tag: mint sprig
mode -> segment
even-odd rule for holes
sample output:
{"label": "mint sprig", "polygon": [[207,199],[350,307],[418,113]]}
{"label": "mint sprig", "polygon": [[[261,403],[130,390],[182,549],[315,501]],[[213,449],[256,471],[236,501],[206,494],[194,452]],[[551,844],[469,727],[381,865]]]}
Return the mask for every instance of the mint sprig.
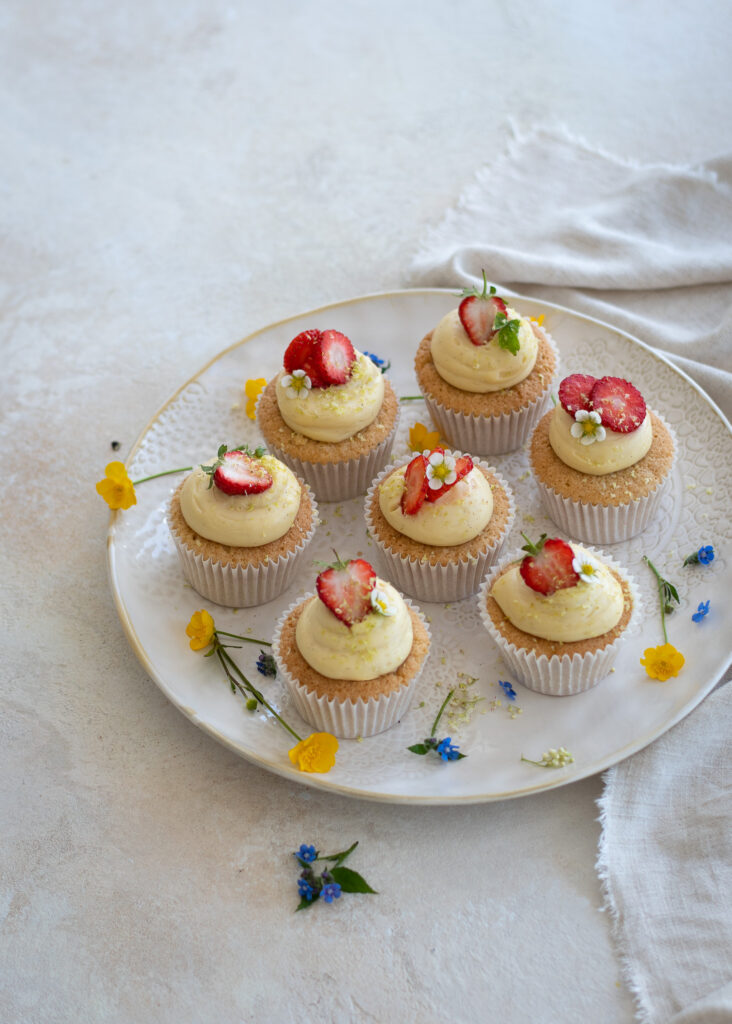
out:
{"label": "mint sprig", "polygon": [[509,351],[514,355],[518,354],[520,347],[519,337],[520,323],[520,319],[515,319],[509,320],[504,313],[498,312],[494,321],[493,327],[496,332],[495,338],[499,346]]}

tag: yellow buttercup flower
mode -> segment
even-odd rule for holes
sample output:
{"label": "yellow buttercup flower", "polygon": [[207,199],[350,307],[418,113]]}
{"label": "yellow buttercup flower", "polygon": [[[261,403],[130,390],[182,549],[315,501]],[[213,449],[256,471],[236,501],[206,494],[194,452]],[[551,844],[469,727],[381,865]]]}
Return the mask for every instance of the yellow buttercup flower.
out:
{"label": "yellow buttercup flower", "polygon": [[335,765],[335,755],[339,746],[338,741],[333,735],[323,732],[311,734],[289,751],[290,760],[303,772],[314,773],[326,773]]}
{"label": "yellow buttercup flower", "polygon": [[673,645],[667,643],[653,648],[649,648],[644,651],[644,658],[640,659],[640,663],[645,669],[648,676],[661,681],[665,681],[678,675],[685,663],[685,658]]}
{"label": "yellow buttercup flower", "polygon": [[537,317],[529,317],[529,319],[538,324],[536,325],[542,326],[546,315],[542,314]]}
{"label": "yellow buttercup flower", "polygon": [[409,447],[412,452],[421,453],[426,450],[430,451],[435,448],[444,444],[440,436],[438,431],[429,431],[427,427],[421,422],[417,422],[410,428],[409,435]]}
{"label": "yellow buttercup flower", "polygon": [[214,621],[208,610],[202,609],[193,614],[190,621],[185,630],[187,636],[190,637],[190,648],[195,651],[208,647],[214,637],[215,627]]}
{"label": "yellow buttercup flower", "polygon": [[245,393],[247,400],[245,412],[248,417],[253,421],[256,417],[256,408],[257,400],[267,382],[265,378],[257,378],[255,379],[248,379],[245,384]]}
{"label": "yellow buttercup flower", "polygon": [[96,491],[106,502],[111,509],[127,509],[136,504],[136,497],[134,487],[122,462],[115,461],[108,464],[105,468],[105,478],[96,483]]}

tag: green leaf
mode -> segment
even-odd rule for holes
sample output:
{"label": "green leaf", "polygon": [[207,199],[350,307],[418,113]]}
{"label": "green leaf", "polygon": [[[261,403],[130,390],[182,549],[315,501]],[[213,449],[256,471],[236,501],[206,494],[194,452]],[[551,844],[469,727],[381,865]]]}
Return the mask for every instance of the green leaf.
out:
{"label": "green leaf", "polygon": [[424,755],[428,753],[429,749],[424,743],[418,743],[406,748],[406,749],[415,754]]}
{"label": "green leaf", "polygon": [[670,599],[672,599],[678,603],[680,603],[679,595],[674,585],[665,580],[664,585],[665,589]]}
{"label": "green leaf", "polygon": [[[496,336],[499,346],[509,351],[514,355],[518,353],[520,346],[519,338],[520,320],[514,319],[501,326]],[[496,320],[503,314],[498,314]]]}
{"label": "green leaf", "polygon": [[452,760],[457,760],[462,759],[468,755],[458,752],[457,756]]}
{"label": "green leaf", "polygon": [[226,444],[222,444],[219,448],[217,454],[217,458],[221,459],[227,451],[228,449]]}
{"label": "green leaf", "polygon": [[317,895],[310,900],[308,900],[303,897],[300,903],[296,908],[296,912],[302,910],[310,908],[317,900]]}
{"label": "green leaf", "polygon": [[335,862],[334,866],[336,867],[344,861],[355,849],[358,845],[358,841],[356,841],[346,850],[326,857],[318,858],[322,860],[331,860]]}
{"label": "green leaf", "polygon": [[343,867],[334,867],[330,872],[333,880],[339,884],[343,892],[350,893],[365,893],[378,894],[372,889],[361,875],[349,868]]}

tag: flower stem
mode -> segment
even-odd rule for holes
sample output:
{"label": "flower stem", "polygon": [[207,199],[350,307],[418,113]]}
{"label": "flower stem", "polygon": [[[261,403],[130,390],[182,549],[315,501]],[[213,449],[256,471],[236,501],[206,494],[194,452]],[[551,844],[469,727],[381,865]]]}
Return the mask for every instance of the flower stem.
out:
{"label": "flower stem", "polygon": [[215,631],[217,635],[222,635],[261,645],[271,646],[271,642],[235,634],[222,630],[218,629]]}
{"label": "flower stem", "polygon": [[[293,730],[267,701],[259,690],[254,687],[231,657],[221,646],[217,644],[217,654],[230,682],[238,688],[242,693],[246,693],[256,698],[277,720],[297,741],[301,742],[302,738]],[[243,682],[244,686],[232,677],[229,666],[235,671]]]}
{"label": "flower stem", "polygon": [[430,737],[435,737],[438,724],[447,705],[455,692],[453,687],[447,695],[440,708],[432,726]]}
{"label": "flower stem", "polygon": [[399,401],[403,402],[410,401],[423,400],[424,396],[420,394],[416,396],[400,396]]}
{"label": "flower stem", "polygon": [[657,569],[648,557],[643,555],[643,559],[652,571],[656,577],[659,599],[663,634],[665,643],[668,643],[668,639],[665,621],[665,604],[664,581]]}
{"label": "flower stem", "polygon": [[136,486],[144,482],[160,477],[164,476],[192,470],[192,466],[178,468],[164,471],[144,477],[133,482],[133,486]]}

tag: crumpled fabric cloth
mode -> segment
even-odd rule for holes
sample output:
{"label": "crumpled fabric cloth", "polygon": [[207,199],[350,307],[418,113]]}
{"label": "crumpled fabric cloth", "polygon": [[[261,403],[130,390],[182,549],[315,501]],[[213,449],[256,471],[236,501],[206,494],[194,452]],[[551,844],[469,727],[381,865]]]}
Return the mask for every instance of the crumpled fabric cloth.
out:
{"label": "crumpled fabric cloth", "polygon": [[448,286],[480,283],[482,268],[495,284],[594,316],[627,331],[663,353],[707,392],[730,419],[732,412],[732,154],[692,167],[637,163],[605,154],[561,130],[536,129],[522,135],[514,129],[506,147],[484,166],[440,224],[427,234],[411,266],[411,283]]}
{"label": "crumpled fabric cloth", "polygon": [[[663,353],[706,391],[729,418],[732,408],[732,155],[694,167],[636,163],[603,153],[563,131],[542,129],[521,134],[514,130],[506,148],[482,168],[456,204],[426,237],[411,266],[411,284],[454,286],[480,284],[482,270],[498,285],[589,314],[625,330]],[[603,828],[598,866],[612,918],[616,947],[641,1020],[647,1024],[732,1024],[732,685],[716,690],[687,718],[646,749],[607,772],[600,809]]]}

